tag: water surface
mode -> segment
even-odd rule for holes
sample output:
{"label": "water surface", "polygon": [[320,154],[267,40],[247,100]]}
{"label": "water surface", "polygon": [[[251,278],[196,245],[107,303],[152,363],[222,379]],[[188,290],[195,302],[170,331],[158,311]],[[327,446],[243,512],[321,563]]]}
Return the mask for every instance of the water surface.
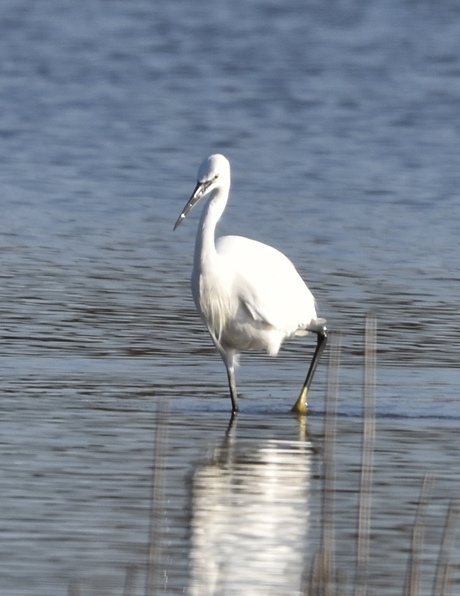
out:
{"label": "water surface", "polygon": [[[342,338],[336,457],[336,560],[339,571],[352,582],[361,443],[362,353],[364,318],[369,311],[378,315],[377,425],[369,582],[376,593],[401,594],[421,481],[427,472],[435,477],[427,515],[421,591],[430,595],[447,506],[459,494],[458,389],[459,176],[460,14],[455,2],[364,2],[236,1],[230,5],[211,3],[47,1],[9,0],[1,7],[0,184],[3,210],[0,223],[1,285],[1,513],[0,591],[15,596],[64,594],[70,585],[84,594],[122,594],[128,568],[133,594],[144,593],[150,522],[152,469],[158,399],[167,399],[170,409],[165,460],[165,500],[161,528],[161,593],[265,593],[300,594],[320,543],[327,354],[314,382],[307,428],[289,414],[313,350],[314,340],[289,342],[276,361],[261,355],[244,355],[238,377],[242,410],[230,440],[226,434],[230,406],[223,367],[194,311],[188,287],[197,214],[172,234],[172,226],[194,186],[197,166],[206,155],[219,150],[230,158],[233,170],[232,197],[220,229],[269,242],[291,257],[315,294],[321,315]],[[459,586],[457,543],[451,548],[453,594]]]}

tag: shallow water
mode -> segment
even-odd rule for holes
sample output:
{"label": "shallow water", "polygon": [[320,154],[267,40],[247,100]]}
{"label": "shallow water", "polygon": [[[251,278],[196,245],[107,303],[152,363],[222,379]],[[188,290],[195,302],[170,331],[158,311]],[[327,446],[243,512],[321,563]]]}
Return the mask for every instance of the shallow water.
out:
{"label": "shallow water", "polygon": [[[291,257],[316,296],[321,315],[342,338],[336,457],[336,567],[352,583],[360,457],[364,318],[369,311],[378,315],[377,422],[369,583],[375,593],[400,594],[403,588],[414,516],[424,474],[434,474],[434,483],[427,514],[421,592],[430,595],[447,506],[459,494],[458,387],[459,176],[460,14],[454,2],[387,3],[288,1],[282,6],[263,0],[181,5],[143,0],[110,3],[10,0],[1,7],[0,184],[3,208],[0,223],[2,341],[0,345],[2,432],[0,442],[2,500],[0,558],[0,592],[14,596],[56,595],[79,589],[82,594],[122,594],[128,568],[133,594],[144,594],[150,521],[151,474],[159,398],[169,402],[164,498],[157,593],[300,593],[320,542],[327,354],[315,378],[307,429],[289,414],[313,349],[314,340],[288,342],[277,359],[244,354],[238,376],[242,410],[230,439],[226,435],[230,406],[223,367],[195,313],[188,283],[197,217],[194,213],[173,235],[172,226],[194,186],[197,165],[209,152],[225,152],[233,167],[232,196],[220,231],[251,236],[276,246]],[[459,546],[451,547],[453,594],[459,588]]]}

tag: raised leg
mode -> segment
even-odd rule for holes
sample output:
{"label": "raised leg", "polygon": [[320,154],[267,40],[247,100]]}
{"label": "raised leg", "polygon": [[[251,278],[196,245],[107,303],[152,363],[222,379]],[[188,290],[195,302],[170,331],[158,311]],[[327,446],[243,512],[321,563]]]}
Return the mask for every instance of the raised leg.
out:
{"label": "raised leg", "polygon": [[327,342],[327,329],[325,326],[321,326],[318,330],[314,330],[317,334],[317,345],[303,386],[300,394],[292,409],[295,412],[299,414],[306,414],[308,410],[308,406],[307,402],[308,398],[308,392],[315,372]]}

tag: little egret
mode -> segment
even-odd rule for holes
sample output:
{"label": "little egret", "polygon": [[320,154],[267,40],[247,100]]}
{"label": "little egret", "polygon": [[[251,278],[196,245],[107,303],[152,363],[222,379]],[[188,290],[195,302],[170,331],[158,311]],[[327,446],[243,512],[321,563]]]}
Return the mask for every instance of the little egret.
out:
{"label": "little egret", "polygon": [[238,401],[234,370],[238,363],[239,352],[246,350],[267,350],[269,355],[276,356],[283,341],[288,337],[306,335],[310,332],[317,334],[317,345],[301,392],[293,408],[297,412],[303,414],[307,413],[307,400],[309,388],[327,340],[326,320],[317,317],[314,297],[289,259],[275,248],[254,240],[238,236],[226,236],[215,239],[215,228],[225,209],[228,200],[230,187],[230,163],[223,155],[214,154],[203,161],[198,171],[198,180],[195,190],[174,225],[174,231],[189,212],[202,198],[207,197],[197,232],[191,283],[193,297],[198,310],[226,367],[233,412],[238,411]]}

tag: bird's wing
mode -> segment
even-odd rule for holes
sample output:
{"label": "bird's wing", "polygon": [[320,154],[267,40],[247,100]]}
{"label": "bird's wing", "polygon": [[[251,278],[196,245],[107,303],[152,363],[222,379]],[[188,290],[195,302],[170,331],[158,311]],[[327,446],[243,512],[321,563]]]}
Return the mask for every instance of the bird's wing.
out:
{"label": "bird's wing", "polygon": [[316,310],[313,296],[305,284],[292,263],[283,253],[265,244],[239,236],[226,236],[219,239],[216,244],[218,253],[226,262],[226,266],[233,271],[233,289],[249,315],[255,322],[285,331],[288,334],[294,333],[297,328],[308,326],[316,316]]}

